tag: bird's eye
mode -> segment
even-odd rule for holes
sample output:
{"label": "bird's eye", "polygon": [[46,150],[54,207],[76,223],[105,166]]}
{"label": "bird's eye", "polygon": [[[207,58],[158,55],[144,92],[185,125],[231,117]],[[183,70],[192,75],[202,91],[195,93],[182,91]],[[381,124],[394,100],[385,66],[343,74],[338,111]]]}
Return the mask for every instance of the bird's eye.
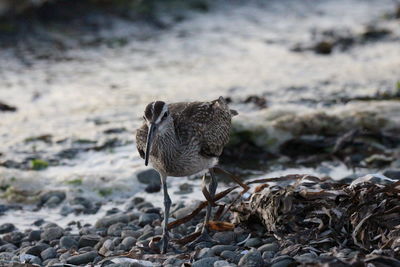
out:
{"label": "bird's eye", "polygon": [[167,118],[168,114],[168,112],[165,112],[162,118],[163,120]]}

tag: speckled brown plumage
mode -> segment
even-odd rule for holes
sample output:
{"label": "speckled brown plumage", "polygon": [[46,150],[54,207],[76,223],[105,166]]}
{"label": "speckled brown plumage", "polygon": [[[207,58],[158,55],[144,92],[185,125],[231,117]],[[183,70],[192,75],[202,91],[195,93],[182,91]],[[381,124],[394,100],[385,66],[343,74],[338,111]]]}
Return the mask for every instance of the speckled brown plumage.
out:
{"label": "speckled brown plumage", "polygon": [[[195,154],[206,159],[215,158],[219,157],[229,140],[232,116],[237,113],[230,110],[224,99],[222,97],[216,100],[208,102],[184,102],[168,104],[168,108],[173,121],[173,133],[170,134],[176,136],[177,142],[169,145],[175,145],[178,147],[172,148],[168,148],[169,142],[160,138],[156,138],[155,143],[150,154],[152,158],[162,162],[168,175],[176,176],[178,169],[167,166],[174,163],[178,168],[180,164],[175,160],[180,159],[189,164],[195,164],[194,160],[198,159]],[[145,122],[137,131],[136,138],[137,148],[141,157],[144,158],[145,154],[146,142],[148,127]],[[189,159],[182,159],[181,154],[186,154],[193,157],[193,161]],[[162,153],[164,149],[173,150],[169,153]],[[173,138],[167,133],[163,138]],[[165,158],[161,158],[170,156],[175,159]],[[188,171],[182,171],[186,176]],[[198,170],[194,167],[193,170]],[[174,173],[175,175],[169,174]]]}

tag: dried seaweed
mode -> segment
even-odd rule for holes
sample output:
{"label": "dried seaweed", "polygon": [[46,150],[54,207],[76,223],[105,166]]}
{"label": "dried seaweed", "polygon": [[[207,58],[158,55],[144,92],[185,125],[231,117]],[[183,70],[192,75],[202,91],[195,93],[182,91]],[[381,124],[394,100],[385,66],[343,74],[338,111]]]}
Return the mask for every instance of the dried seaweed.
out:
{"label": "dried seaweed", "polygon": [[[338,183],[330,179],[321,179],[309,176],[294,175],[278,178],[265,179],[263,183],[274,181],[278,179],[294,180],[295,182],[288,186],[264,184],[258,186],[248,201],[242,201],[234,207],[236,223],[249,223],[252,219],[257,218],[271,234],[278,238],[282,251],[279,253],[293,256],[301,253],[315,253],[333,258],[326,263],[364,263],[369,262],[376,265],[388,265],[399,264],[400,254],[400,182],[383,185],[365,181],[348,185]],[[248,183],[257,183],[261,180]]]}

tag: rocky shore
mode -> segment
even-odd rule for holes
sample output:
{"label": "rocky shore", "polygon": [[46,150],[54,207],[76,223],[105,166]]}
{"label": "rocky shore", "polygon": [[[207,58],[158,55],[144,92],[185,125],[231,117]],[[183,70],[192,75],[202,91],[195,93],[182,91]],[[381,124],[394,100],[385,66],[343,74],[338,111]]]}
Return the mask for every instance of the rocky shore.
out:
{"label": "rocky shore", "polygon": [[[396,216],[399,202],[399,181],[381,176],[370,175],[353,180],[350,185],[345,182],[336,182],[327,178],[320,179],[309,175],[290,175],[281,177],[249,181],[248,184],[257,184],[249,192],[239,195],[239,191],[229,188],[220,192],[217,196],[220,207],[226,208],[233,203],[229,211],[220,218],[226,224],[216,223],[210,227],[213,241],[197,243],[194,248],[185,245],[193,238],[193,233],[200,229],[204,216],[204,210],[197,209],[202,203],[186,205],[182,202],[173,204],[170,226],[171,236],[170,247],[167,254],[161,256],[157,242],[162,232],[161,224],[163,217],[161,209],[140,197],[130,199],[124,209],[117,207],[112,208],[94,224],[82,224],[78,221],[71,221],[65,228],[43,218],[34,222],[30,229],[20,231],[11,223],[0,225],[0,266],[191,266],[195,267],[252,266],[268,266],[277,267],[294,266],[310,264],[314,266],[349,266],[353,264],[384,264],[395,267],[400,263],[398,226],[400,222]],[[219,216],[222,211],[217,211],[213,216]],[[378,218],[386,218],[384,223]],[[341,231],[338,237],[335,231]],[[348,218],[345,212],[350,212]],[[325,209],[326,214],[320,213]]]}

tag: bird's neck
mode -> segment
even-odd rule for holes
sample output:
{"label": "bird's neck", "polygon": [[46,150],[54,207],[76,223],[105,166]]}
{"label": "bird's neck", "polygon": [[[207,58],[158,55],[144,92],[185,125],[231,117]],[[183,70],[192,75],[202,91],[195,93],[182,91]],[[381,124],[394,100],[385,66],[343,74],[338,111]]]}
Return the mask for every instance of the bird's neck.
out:
{"label": "bird's neck", "polygon": [[156,140],[158,150],[158,154],[163,154],[162,157],[168,156],[168,158],[172,158],[176,156],[178,152],[179,141],[177,138],[174,127],[168,127],[157,133]]}

